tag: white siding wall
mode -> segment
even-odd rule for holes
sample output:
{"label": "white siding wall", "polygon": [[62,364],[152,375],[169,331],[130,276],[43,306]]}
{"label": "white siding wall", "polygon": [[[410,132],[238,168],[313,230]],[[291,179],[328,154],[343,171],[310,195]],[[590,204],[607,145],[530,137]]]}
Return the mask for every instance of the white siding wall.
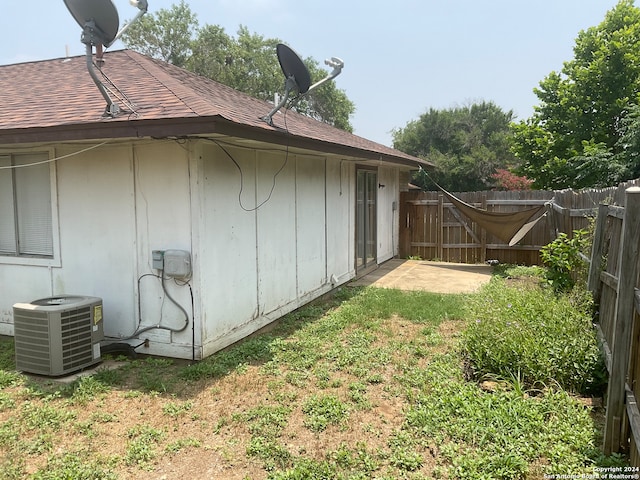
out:
{"label": "white siding wall", "polygon": [[[134,304],[132,294],[136,285],[133,270],[135,266],[135,206],[131,151],[129,145],[102,147],[83,154],[70,157],[58,162],[58,201],[60,225],[60,255],[61,267],[52,269],[52,295],[67,294],[102,296],[105,319],[105,334],[113,334],[124,327],[119,324],[126,319],[132,319]],[[56,150],[58,156],[70,154],[75,150],[62,147]],[[135,325],[130,321],[129,329]]]}
{"label": "white siding wall", "polygon": [[[173,142],[145,141],[134,146],[130,144],[106,145],[81,154],[73,155],[56,162],[56,196],[53,207],[60,227],[53,232],[60,246],[55,258],[48,262],[40,261],[40,266],[10,265],[0,264],[0,323],[0,333],[13,334],[11,305],[51,295],[72,294],[99,296],[103,299],[105,335],[113,337],[130,336],[138,326],[138,297],[141,301],[142,326],[162,324],[179,327],[184,324],[183,314],[163,296],[159,280],[153,277],[142,278],[140,293],[137,288],[139,275],[155,273],[151,268],[151,249],[191,249],[190,194],[188,155],[184,148]],[[143,337],[151,340],[150,353],[181,356],[191,355],[191,329],[183,333],[171,335],[161,330],[147,332]],[[167,281],[168,291],[191,313],[191,301],[188,289]],[[59,157],[77,153],[87,145],[73,146],[66,145],[55,148],[55,155]],[[161,345],[173,341],[173,347]]]}
{"label": "white siding wall", "polygon": [[[192,235],[189,154],[187,146],[172,142],[157,142],[143,143],[133,147],[133,174],[135,189],[135,230],[137,258],[135,273],[136,284],[140,278],[140,289],[133,289],[139,296],[141,319],[141,327],[158,324],[174,329],[181,329],[185,324],[185,314],[163,294],[160,279],[145,274],[157,273],[152,267],[152,250],[184,250],[192,253]],[[137,350],[146,353],[181,356],[188,356],[191,350],[192,334],[192,318],[188,318],[189,326],[182,332],[172,332],[166,329],[155,329],[143,333],[141,338],[150,339],[149,348]],[[164,284],[168,292],[186,311],[188,316],[192,317],[190,292],[188,286],[167,279]],[[129,336],[136,328],[128,322],[120,322],[127,323],[121,331],[117,332],[118,336]],[[138,311],[131,317],[138,320]]]}
{"label": "white siding wall", "polygon": [[355,165],[351,162],[335,159],[327,159],[327,192],[326,196],[327,234],[327,272],[329,279],[337,280],[337,284],[341,284],[355,276]]}
{"label": "white siding wall", "polygon": [[[258,316],[256,221],[256,213],[244,211],[242,207],[249,209],[256,207],[255,184],[255,154],[247,150],[230,150],[242,171],[242,179],[237,167],[215,146],[207,144],[202,147],[202,184],[201,220],[203,224],[200,230],[200,259],[199,263],[202,318],[203,343],[216,341],[215,346],[224,344],[223,336],[226,332],[233,337],[232,342],[242,337],[233,334],[234,330]],[[216,350],[212,345],[205,354]]]}
{"label": "white siding wall", "polygon": [[257,255],[258,285],[257,290],[259,306],[257,311],[261,315],[266,315],[284,306],[297,297],[296,285],[297,281],[296,259],[298,245],[296,239],[296,159],[290,154],[284,167],[275,179],[276,184],[269,200],[269,195],[274,183],[274,177],[286,160],[283,154],[268,152],[256,152],[254,158],[257,174],[255,188],[257,192],[256,201],[253,205],[263,203],[261,207],[254,212],[257,224]]}
{"label": "white siding wall", "polygon": [[353,277],[353,216],[354,206],[350,184],[353,168],[337,160],[318,156],[304,156],[275,151],[256,151],[225,146],[242,171],[242,188],[241,203],[238,197],[241,185],[240,172],[229,157],[216,145],[204,145],[203,150],[203,210],[209,213],[202,216],[204,225],[201,231],[201,267],[215,273],[202,276],[202,309],[204,313],[204,352],[205,356],[241,338],[332,288],[332,276],[342,283]]}
{"label": "white siding wall", "polygon": [[297,291],[298,297],[302,297],[329,283],[327,272],[327,230],[326,225],[327,219],[326,202],[326,158],[298,156],[296,164],[296,181],[295,185],[296,197],[296,222],[295,237],[296,241]]}
{"label": "white siding wall", "polygon": [[[138,326],[161,325],[178,328],[184,325],[184,314],[164,296],[159,279],[148,275],[137,281],[141,275],[158,273],[151,268],[151,250],[175,249],[191,251],[190,194],[188,155],[183,147],[170,142],[145,142],[135,145],[108,146],[58,162],[58,190],[60,221],[61,267],[52,269],[53,294],[74,293],[102,297],[104,305],[104,328],[106,336],[120,338],[132,335]],[[186,355],[190,350],[192,333],[190,329],[179,334],[170,334],[166,329],[147,331],[142,337],[151,340],[147,353]],[[191,301],[188,289],[166,280],[167,291],[191,314]],[[143,318],[138,318],[138,300]],[[161,344],[172,343],[176,344],[169,348]]]}
{"label": "white siding wall", "polygon": [[13,304],[21,302],[28,302],[40,298],[49,296],[51,291],[51,281],[48,267],[0,263],[0,335],[13,335],[13,313],[12,308]]}
{"label": "white siding wall", "polygon": [[[94,295],[104,299],[105,335],[119,338],[131,335],[137,327],[160,324],[179,329],[184,323],[183,313],[166,298],[152,268],[152,250],[182,249],[192,252],[194,271],[192,282],[196,323],[179,334],[155,329],[140,336],[150,342],[146,353],[188,358],[192,355],[192,335],[196,342],[195,357],[208,356],[355,276],[355,162],[336,158],[225,146],[237,165],[213,142],[144,141],[107,145],[57,162],[57,208],[54,216],[60,223],[54,234],[61,250],[54,260],[33,265],[8,265],[0,262],[0,333],[12,334],[12,304],[60,293]],[[378,198],[378,262],[391,258],[397,250],[397,211],[391,208],[398,199],[398,172],[394,167],[380,167]],[[191,293],[188,287],[167,281],[168,292],[191,314]],[[54,151],[57,156],[78,152],[83,146],[61,146]]]}
{"label": "white siding wall", "polygon": [[[131,295],[135,283],[132,272],[135,261],[134,198],[130,146],[105,146],[85,153],[69,157],[52,164],[54,224],[54,258],[50,260],[3,258],[0,266],[0,334],[13,334],[12,305],[18,302],[26,302],[43,297],[61,294],[95,295],[104,298],[105,317],[112,319],[128,319],[133,327],[134,302]],[[52,151],[50,155],[58,157],[75,154],[87,146],[61,146]],[[112,332],[114,326],[111,320],[104,330]]]}

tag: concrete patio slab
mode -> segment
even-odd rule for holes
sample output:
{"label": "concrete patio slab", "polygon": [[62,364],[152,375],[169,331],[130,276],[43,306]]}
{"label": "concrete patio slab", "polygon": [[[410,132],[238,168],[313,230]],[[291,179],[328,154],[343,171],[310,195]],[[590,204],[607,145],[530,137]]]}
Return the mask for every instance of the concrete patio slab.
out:
{"label": "concrete patio slab", "polygon": [[404,290],[418,290],[439,293],[471,293],[476,291],[491,278],[493,267],[486,265],[475,265],[425,261],[397,259],[391,259],[372,272],[351,283],[354,286],[374,286],[382,288],[392,288]]}

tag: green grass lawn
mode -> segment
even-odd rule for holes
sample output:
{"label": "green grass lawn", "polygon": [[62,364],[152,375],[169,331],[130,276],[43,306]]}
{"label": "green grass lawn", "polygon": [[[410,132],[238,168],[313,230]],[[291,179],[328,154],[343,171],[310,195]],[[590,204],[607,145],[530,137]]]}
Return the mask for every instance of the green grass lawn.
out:
{"label": "green grass lawn", "polygon": [[[497,277],[477,295],[448,295],[369,288],[341,288],[331,299],[316,303],[286,316],[270,329],[193,365],[161,358],[119,359],[119,369],[100,369],[97,374],[67,385],[29,378],[14,371],[12,341],[0,341],[0,479],[65,479],[192,478],[313,479],[544,478],[544,474],[592,475],[595,466],[624,465],[623,457],[604,457],[600,454],[602,406],[591,398],[601,396],[604,381],[593,334],[584,311],[586,303],[561,299],[557,309],[550,304],[549,292],[528,281],[526,289]],[[572,345],[570,349],[560,348],[552,339]]]}

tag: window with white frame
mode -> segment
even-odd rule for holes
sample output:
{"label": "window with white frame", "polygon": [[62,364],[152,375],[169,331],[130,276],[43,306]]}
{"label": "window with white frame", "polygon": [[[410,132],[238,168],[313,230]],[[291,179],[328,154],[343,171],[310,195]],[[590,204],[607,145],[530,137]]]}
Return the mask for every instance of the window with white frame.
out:
{"label": "window with white frame", "polygon": [[52,257],[53,251],[52,216],[50,166],[46,162],[49,158],[48,153],[26,153],[12,155],[0,154],[0,255],[17,256]]}

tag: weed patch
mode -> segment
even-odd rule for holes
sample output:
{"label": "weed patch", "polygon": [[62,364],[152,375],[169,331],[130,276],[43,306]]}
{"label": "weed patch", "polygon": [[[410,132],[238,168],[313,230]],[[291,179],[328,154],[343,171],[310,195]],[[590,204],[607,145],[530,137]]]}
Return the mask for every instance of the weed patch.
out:
{"label": "weed patch", "polygon": [[182,438],[169,443],[165,448],[165,452],[175,454],[186,448],[197,448],[201,446],[201,442],[197,439],[191,438]]}
{"label": "weed patch", "polygon": [[[466,382],[454,371],[451,356],[444,356],[435,360],[431,368],[442,370],[440,375],[432,375],[422,386],[422,392],[406,414],[405,428],[417,436],[423,435],[435,439],[436,443],[443,444],[440,451],[450,461],[457,476],[461,478],[478,478],[483,472],[493,478],[518,478],[527,473],[529,464],[543,457],[550,465],[561,466],[564,472],[584,468],[587,460],[597,454],[592,420],[587,409],[562,390],[550,390],[540,395],[531,397],[512,390],[504,390],[491,393],[482,391],[476,384]],[[504,458],[505,452],[509,452],[509,459]]]}
{"label": "weed patch", "polygon": [[135,465],[146,468],[151,461],[157,456],[157,445],[164,435],[163,431],[147,425],[138,425],[131,428],[127,433],[128,441],[125,458],[125,462],[129,465]]}
{"label": "weed patch", "polygon": [[375,453],[369,451],[365,442],[357,442],[354,448],[351,448],[346,444],[342,442],[336,450],[328,453],[326,457],[327,461],[335,465],[345,473],[345,478],[367,478],[378,469],[380,464]]}
{"label": "weed patch", "polygon": [[87,376],[79,379],[72,383],[64,393],[67,393],[70,397],[72,402],[77,404],[84,405],[90,401],[98,398],[110,390],[109,386],[103,383],[97,378],[93,376]]}
{"label": "weed patch", "polygon": [[326,461],[317,461],[305,458],[301,458],[294,467],[280,472],[274,472],[268,476],[268,480],[290,480],[309,479],[328,480],[338,478],[337,470],[334,464]]}
{"label": "weed patch", "polygon": [[6,372],[8,373],[15,369],[14,340],[11,338],[5,338],[0,339],[0,371]]}
{"label": "weed patch", "polygon": [[166,403],[163,407],[163,413],[169,417],[176,418],[189,412],[193,407],[193,402],[189,401],[185,402],[170,402]]}
{"label": "weed patch", "polygon": [[330,425],[338,425],[346,419],[349,412],[347,406],[334,395],[328,395],[324,396],[313,396],[306,401],[301,410],[306,414],[306,419],[304,423],[306,427],[315,432],[322,432]]}
{"label": "weed patch", "polygon": [[570,391],[582,393],[600,393],[604,386],[604,367],[588,312],[579,307],[566,296],[557,296],[547,289],[535,285],[511,287],[501,278],[493,278],[491,282],[483,287],[479,295],[469,299],[468,310],[469,325],[463,336],[463,350],[469,362],[474,378],[490,376],[508,380],[517,378],[529,388],[541,388],[557,385]]}
{"label": "weed patch", "polygon": [[87,454],[78,455],[71,453],[60,456],[52,456],[49,460],[46,467],[35,473],[31,478],[35,480],[85,479],[88,480],[116,480],[118,477],[114,471],[108,465],[104,465],[104,462],[89,459]]}

